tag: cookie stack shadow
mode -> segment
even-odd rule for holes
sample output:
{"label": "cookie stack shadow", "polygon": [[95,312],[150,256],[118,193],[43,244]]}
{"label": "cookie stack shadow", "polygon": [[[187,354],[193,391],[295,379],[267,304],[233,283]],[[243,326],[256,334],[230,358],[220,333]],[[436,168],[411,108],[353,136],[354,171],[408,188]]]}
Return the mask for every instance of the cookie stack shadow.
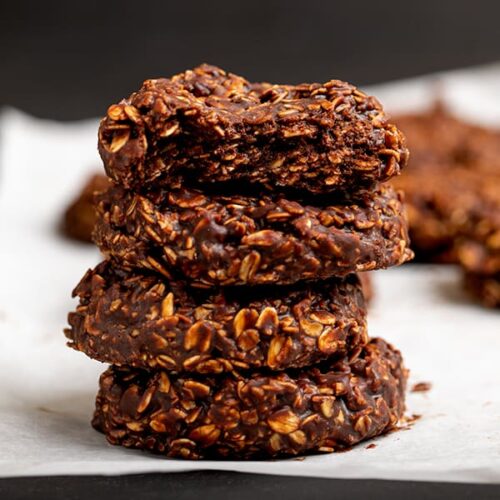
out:
{"label": "cookie stack shadow", "polygon": [[107,259],[86,274],[73,292],[80,304],[69,316],[68,345],[112,366],[102,374],[93,423],[112,443],[181,458],[263,458],[340,450],[393,429],[403,414],[406,373],[400,353],[382,339],[368,338],[365,300],[358,273],[398,265],[411,258],[401,196],[385,183],[405,165],[408,155],[402,135],[385,117],[379,103],[345,82],[293,86],[255,84],[211,66],[205,65],[168,79],[148,80],[132,96],[109,108],[99,130],[99,150],[112,186],[97,197],[97,222],[93,238]]}

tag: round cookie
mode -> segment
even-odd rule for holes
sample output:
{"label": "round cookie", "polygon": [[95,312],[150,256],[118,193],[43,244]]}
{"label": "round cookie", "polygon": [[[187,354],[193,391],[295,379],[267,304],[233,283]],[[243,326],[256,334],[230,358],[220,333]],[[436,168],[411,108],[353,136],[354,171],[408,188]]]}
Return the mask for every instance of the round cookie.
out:
{"label": "round cookie", "polygon": [[108,178],[102,174],[93,174],[86,182],[78,196],[65,211],[62,223],[62,232],[68,237],[85,242],[92,242],[91,238],[97,216],[94,200],[94,195],[98,192],[105,191],[110,185]]}
{"label": "round cookie", "polygon": [[500,131],[470,123],[450,113],[441,103],[437,103],[434,107],[425,112],[413,113],[394,117],[394,121],[406,137],[411,155],[408,167],[404,172],[412,172],[421,168],[425,168],[429,165],[438,165],[474,169],[479,165],[481,171],[497,171],[500,157]]}
{"label": "round cookie", "polygon": [[492,185],[499,195],[496,200],[489,198],[490,204],[487,203],[488,199],[483,199],[481,205],[475,210],[470,212],[466,230],[463,230],[461,238],[457,240],[456,249],[459,264],[463,267],[466,287],[484,305],[488,307],[500,307],[500,185]]}
{"label": "round cookie", "polygon": [[458,258],[456,251],[456,242],[465,235],[477,231],[476,224],[479,218],[478,214],[488,210],[489,206],[500,200],[500,175],[487,174],[463,168],[457,168],[447,171],[436,166],[434,169],[430,167],[417,173],[403,175],[395,184],[405,193],[405,204],[408,212],[411,246],[416,253],[416,260],[421,261],[456,262]]}
{"label": "round cookie", "polygon": [[500,307],[500,272],[493,274],[484,274],[469,272],[464,272],[464,280],[466,289],[474,296],[478,299],[481,304],[487,307],[496,308]]}
{"label": "round cookie", "polygon": [[361,283],[362,289],[366,304],[369,305],[373,302],[375,295],[375,291],[373,283],[373,276],[369,273],[359,273],[358,276]]}
{"label": "round cookie", "polygon": [[145,194],[135,193],[116,186],[99,196],[98,217],[94,238],[104,255],[115,260],[121,267],[152,269],[170,277],[173,268],[196,286],[259,284],[288,284],[303,280],[316,280],[397,265],[409,260],[413,255],[408,246],[407,223],[400,195],[387,185],[381,185],[375,191],[363,193],[359,200],[333,205],[313,206],[282,198],[263,195],[259,198],[250,196],[205,194],[195,189],[159,190]]}
{"label": "round cookie", "polygon": [[192,289],[180,281],[167,280],[156,273],[127,272],[114,267],[108,262],[103,262],[93,270],[88,271],[73,293],[80,297],[80,305],[69,316],[70,328],[65,331],[70,346],[106,363],[152,369],[165,369],[178,372],[195,372],[207,374],[264,367],[276,370],[313,365],[332,355],[354,353],[367,343],[366,310],[361,285],[356,275],[314,283],[286,286],[241,288],[233,286],[218,290]]}
{"label": "round cookie", "polygon": [[178,187],[194,177],[203,182],[247,181],[266,186],[271,189],[292,188],[313,193],[330,193],[334,191],[352,191],[361,186],[367,187],[397,175],[409,158],[403,135],[394,125],[389,123],[379,102],[348,83],[334,80],[322,84],[280,85],[253,83],[213,66],[203,65],[167,79],[146,80],[136,93],[109,108],[101,123],[99,131],[99,151],[108,175],[123,186],[135,189],[148,185]]}
{"label": "round cookie", "polygon": [[458,261],[466,271],[474,274],[491,275],[500,273],[500,172],[496,178],[490,177],[486,179],[484,189],[478,194],[477,201],[473,206],[467,208],[467,218],[463,224],[456,244]]}
{"label": "round cookie", "polygon": [[453,116],[439,105],[428,112],[396,117],[395,121],[407,137],[411,153],[411,160],[401,176],[393,180],[393,184],[404,191],[409,220],[411,242],[418,261],[457,262],[456,240],[469,230],[475,212],[488,206],[492,197],[498,200],[500,196],[500,132],[465,122]]}
{"label": "round cookie", "polygon": [[407,376],[400,353],[381,339],[373,339],[355,359],[335,358],[313,368],[271,374],[256,372],[246,376],[231,375],[197,378],[172,376],[164,372],[153,372],[111,367],[101,377],[93,424],[95,428],[103,432],[110,443],[149,451],[169,457],[190,459],[219,458],[239,459],[279,457],[318,452],[334,452],[394,429],[404,412],[404,394]]}

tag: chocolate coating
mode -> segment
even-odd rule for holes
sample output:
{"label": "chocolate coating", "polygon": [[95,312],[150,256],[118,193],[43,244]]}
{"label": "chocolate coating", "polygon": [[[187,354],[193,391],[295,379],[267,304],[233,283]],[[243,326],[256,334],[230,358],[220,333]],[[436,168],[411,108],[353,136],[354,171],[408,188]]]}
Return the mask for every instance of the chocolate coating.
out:
{"label": "chocolate coating", "polygon": [[145,194],[134,193],[119,187],[113,187],[99,197],[98,210],[99,215],[94,238],[103,253],[123,267],[153,269],[169,277],[174,268],[197,286],[256,284],[286,284],[304,280],[322,279],[401,264],[413,257],[408,245],[406,220],[400,196],[390,186],[382,185],[373,192],[364,194],[359,201],[348,204],[317,207],[282,198],[263,195],[261,197],[209,195],[196,190],[159,190]]}
{"label": "chocolate coating", "polygon": [[285,187],[316,193],[329,193],[335,191],[351,191],[360,186],[367,187],[398,174],[407,161],[408,153],[403,136],[397,128],[388,122],[381,106],[375,98],[367,96],[350,84],[336,80],[322,84],[274,85],[266,83],[250,83],[243,78],[226,72],[214,66],[204,65],[166,79],[147,80],[136,93],[109,108],[101,123],[99,131],[99,151],[109,177],[128,188],[141,188],[148,184],[179,187],[192,177],[208,183],[241,180],[259,183],[275,190]]}
{"label": "chocolate coating", "polygon": [[411,154],[411,158],[408,167],[403,175],[428,166],[446,165],[474,169],[480,164],[480,171],[496,171],[500,160],[500,131],[470,123],[450,113],[445,107],[438,103],[428,111],[397,116],[393,119],[406,137]]}
{"label": "chocolate coating", "polygon": [[330,452],[354,445],[361,441],[384,433],[394,428],[404,412],[404,393],[407,376],[400,353],[381,339],[374,339],[364,348],[356,359],[350,361],[346,358],[333,359],[312,368],[275,374],[256,372],[246,376],[231,375],[197,378],[172,376],[164,372],[150,372],[110,367],[101,377],[93,426],[106,434],[109,443],[146,450],[166,456],[192,459],[215,458],[241,459],[279,457],[315,452]]}
{"label": "chocolate coating", "polygon": [[86,274],[73,293],[80,297],[80,305],[69,316],[70,329],[66,330],[70,346],[94,358],[107,363],[181,372],[216,373],[265,367],[275,370],[312,365],[334,354],[346,354],[357,350],[367,343],[366,312],[361,285],[356,275],[310,284],[287,286],[213,289],[207,290],[191,289],[183,282],[167,280],[160,275],[121,271],[106,261]]}

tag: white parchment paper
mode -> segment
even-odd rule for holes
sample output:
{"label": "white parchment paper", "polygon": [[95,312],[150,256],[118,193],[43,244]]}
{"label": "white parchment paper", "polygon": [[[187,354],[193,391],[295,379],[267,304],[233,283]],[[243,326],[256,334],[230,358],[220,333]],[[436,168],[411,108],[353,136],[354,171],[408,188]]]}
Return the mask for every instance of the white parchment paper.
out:
{"label": "white parchment paper", "polygon": [[[430,392],[408,394],[408,412],[423,415],[410,430],[397,432],[375,440],[376,447],[367,449],[367,442],[346,453],[308,457],[303,460],[224,462],[192,462],[166,459],[106,444],[105,438],[89,426],[99,374],[106,367],[66,347],[62,332],[68,311],[75,305],[69,294],[87,268],[99,262],[98,250],[65,240],[56,233],[61,213],[89,171],[99,167],[96,145],[96,122],[60,124],[36,120],[11,110],[4,110],[0,122],[0,476],[67,474],[113,474],[210,469],[305,476],[482,482],[500,482],[500,314],[473,305],[461,289],[459,271],[449,266],[409,266],[375,273],[376,301],[370,312],[370,334],[387,338],[403,351],[407,365],[412,371],[410,385],[422,381],[433,383]],[[474,71],[458,72],[385,86],[373,90],[387,106],[397,111],[425,106],[437,84],[443,97],[455,111],[475,120],[500,124],[499,66]]]}

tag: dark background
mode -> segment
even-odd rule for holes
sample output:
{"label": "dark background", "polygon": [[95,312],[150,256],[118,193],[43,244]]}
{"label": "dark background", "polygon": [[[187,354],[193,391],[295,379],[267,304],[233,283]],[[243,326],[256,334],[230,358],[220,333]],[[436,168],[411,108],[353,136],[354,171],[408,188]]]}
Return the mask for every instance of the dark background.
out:
{"label": "dark background", "polygon": [[493,0],[341,0],[283,0],[249,1],[227,0],[184,1],[154,0],[88,1],[48,0],[44,1],[0,0],[0,105],[16,106],[35,115],[59,119],[70,119],[102,115],[108,105],[129,94],[146,78],[170,75],[203,62],[209,62],[252,79],[279,82],[322,81],[337,77],[358,84],[367,84],[457,67],[500,60],[500,2]]}
{"label": "dark background", "polygon": [[[330,0],[269,0],[265,1],[209,0],[202,1],[130,0],[93,2],[82,0],[0,0],[0,106],[14,106],[38,116],[57,119],[72,119],[103,115],[108,105],[129,94],[146,78],[170,75],[203,62],[209,62],[252,79],[280,82],[322,81],[337,77],[361,85],[418,75],[431,72],[500,60],[500,2],[496,0]],[[360,481],[288,478],[216,472],[200,472],[191,474],[126,476],[122,477],[24,478],[0,480],[1,500],[28,498],[100,499],[127,498],[238,498],[245,499],[358,498],[405,499],[434,498],[499,498],[499,487],[492,485],[470,485],[380,481]]]}

